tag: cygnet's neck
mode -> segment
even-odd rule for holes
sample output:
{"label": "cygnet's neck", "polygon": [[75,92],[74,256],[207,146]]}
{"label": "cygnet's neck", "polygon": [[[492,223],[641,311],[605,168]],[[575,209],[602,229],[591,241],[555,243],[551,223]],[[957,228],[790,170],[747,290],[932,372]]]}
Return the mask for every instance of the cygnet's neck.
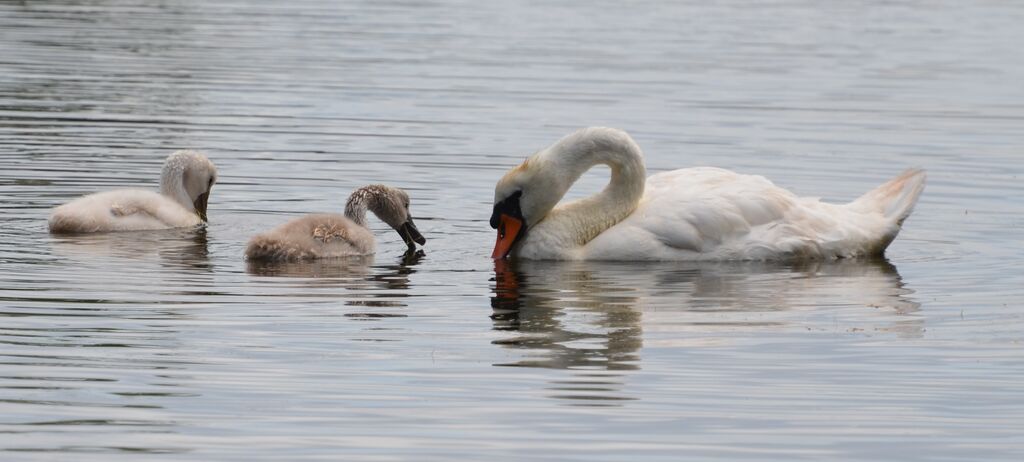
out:
{"label": "cygnet's neck", "polygon": [[368,185],[353,191],[347,201],[344,214],[348,218],[360,226],[367,227],[366,216],[367,209],[371,211],[380,218],[380,207],[387,192],[383,185]]}
{"label": "cygnet's neck", "polygon": [[190,211],[194,211],[193,199],[189,195],[185,188],[185,174],[188,161],[187,157],[174,155],[164,163],[161,175],[160,190],[162,195],[170,197]]}

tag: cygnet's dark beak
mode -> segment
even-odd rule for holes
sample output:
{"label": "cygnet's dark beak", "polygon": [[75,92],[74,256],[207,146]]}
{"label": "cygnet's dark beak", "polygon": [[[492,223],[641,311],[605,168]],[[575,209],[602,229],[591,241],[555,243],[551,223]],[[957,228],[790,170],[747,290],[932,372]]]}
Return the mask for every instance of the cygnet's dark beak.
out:
{"label": "cygnet's dark beak", "polygon": [[201,194],[194,202],[194,206],[196,213],[203,222],[207,222],[207,206],[209,195],[209,191],[208,191]]}
{"label": "cygnet's dark beak", "polygon": [[407,221],[399,227],[398,231],[405,242],[410,249],[415,249],[415,243],[419,243],[421,246],[425,244],[426,240],[418,230],[414,223],[412,217],[409,217]]}

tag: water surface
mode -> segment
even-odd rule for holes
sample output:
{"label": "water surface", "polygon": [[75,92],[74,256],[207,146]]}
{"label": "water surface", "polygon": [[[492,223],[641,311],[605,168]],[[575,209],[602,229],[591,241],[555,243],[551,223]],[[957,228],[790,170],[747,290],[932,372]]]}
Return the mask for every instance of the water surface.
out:
{"label": "water surface", "polygon": [[[835,459],[1019,460],[1024,454],[1023,247],[1024,103],[1024,7],[1010,2],[639,2],[426,2],[234,1],[170,2],[65,1],[0,3],[0,450],[5,460],[176,458],[194,460],[523,460]],[[488,257],[494,238],[488,224],[494,183],[504,170],[572,130],[591,124],[627,129],[644,150],[650,172],[707,164],[763,175],[798,193],[846,202],[911,165],[929,169],[929,187],[885,260],[798,264],[493,263]],[[45,232],[49,209],[82,194],[121,186],[156,187],[162,158],[180,147],[206,150],[220,170],[206,229],[54,238]],[[428,239],[423,255],[407,255],[398,235],[375,223],[380,250],[372,259],[282,265],[247,264],[241,256],[248,237],[301,213],[341,210],[350,190],[375,181],[407,188],[417,222]],[[585,175],[573,197],[599,190],[607,171]]]}

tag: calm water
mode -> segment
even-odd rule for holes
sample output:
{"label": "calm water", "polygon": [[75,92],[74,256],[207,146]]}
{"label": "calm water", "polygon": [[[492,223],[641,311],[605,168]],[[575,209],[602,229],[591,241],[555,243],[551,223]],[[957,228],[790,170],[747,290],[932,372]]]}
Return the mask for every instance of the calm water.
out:
{"label": "calm water", "polygon": [[[1020,460],[1024,455],[1024,244],[1024,51],[1024,4],[986,1],[743,2],[562,2],[372,2],[216,0],[200,2],[68,0],[0,4],[0,460],[102,460],[152,458],[203,460],[416,460],[837,459]],[[487,258],[494,240],[488,222],[494,183],[504,170],[575,128],[604,124],[627,129],[644,148],[651,172],[693,165],[714,165],[767,176],[796,192],[846,202],[911,165],[929,169],[929,187],[885,261],[796,265],[740,264],[498,264]],[[280,266],[247,265],[241,256],[247,237],[301,213],[340,210],[349,191],[372,181],[409,189],[418,224],[429,240],[423,256],[404,256],[399,236],[377,224],[381,252],[369,260]],[[206,230],[51,238],[44,229],[49,208],[82,194],[127,185],[155,187],[163,157],[185,146],[206,150],[221,169]],[[589,173],[572,195],[597,191],[606,177]]]}

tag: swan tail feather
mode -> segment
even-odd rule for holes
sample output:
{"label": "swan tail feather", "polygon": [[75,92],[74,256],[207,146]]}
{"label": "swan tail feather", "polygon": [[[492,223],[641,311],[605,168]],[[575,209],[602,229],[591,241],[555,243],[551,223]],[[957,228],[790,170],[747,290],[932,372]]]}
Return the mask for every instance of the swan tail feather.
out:
{"label": "swan tail feather", "polygon": [[898,234],[905,219],[910,215],[924,188],[926,177],[925,171],[919,169],[908,169],[895,178],[883,184],[868,192],[848,205],[849,209],[857,213],[880,216],[881,220],[874,226],[866,227],[867,234],[861,244],[862,254],[871,255],[881,255]]}
{"label": "swan tail feather", "polygon": [[859,211],[880,213],[897,226],[901,226],[903,222],[912,212],[925,186],[926,173],[923,169],[907,169],[895,178],[873,189],[851,203],[851,207]]}

